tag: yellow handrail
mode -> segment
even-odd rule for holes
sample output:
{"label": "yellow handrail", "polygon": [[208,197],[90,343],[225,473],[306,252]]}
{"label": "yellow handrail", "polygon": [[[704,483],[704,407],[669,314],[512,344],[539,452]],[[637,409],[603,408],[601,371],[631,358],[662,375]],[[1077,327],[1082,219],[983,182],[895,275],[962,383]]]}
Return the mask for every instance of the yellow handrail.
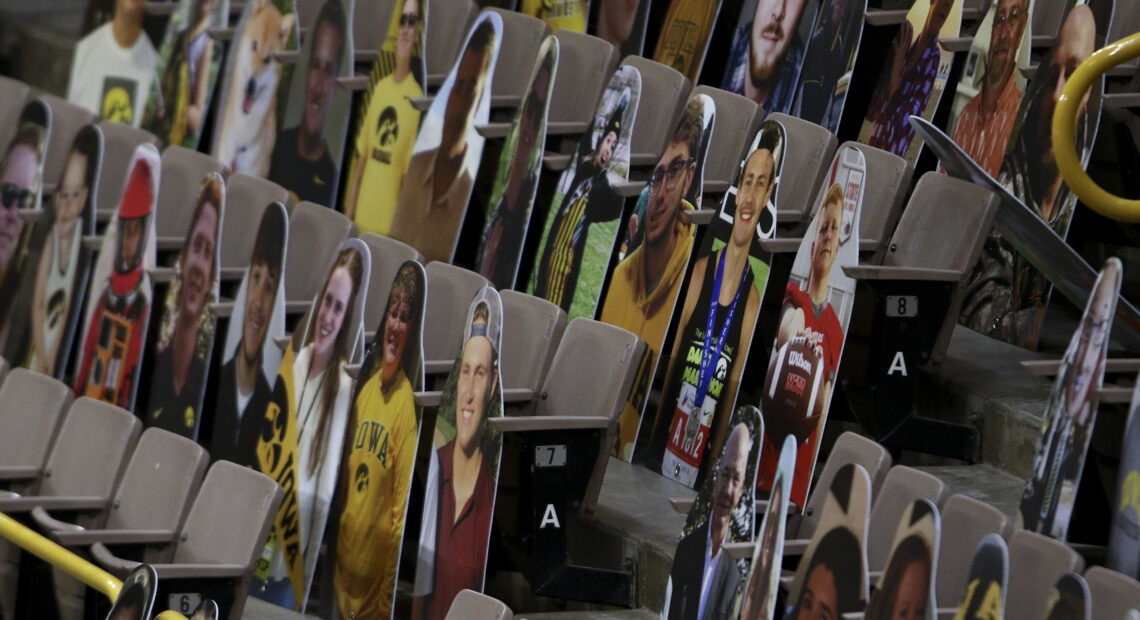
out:
{"label": "yellow handrail", "polygon": [[1074,135],[1077,115],[1081,101],[1095,80],[1113,67],[1140,55],[1140,31],[1096,51],[1073,72],[1063,89],[1057,104],[1052,121],[1053,146],[1058,167],[1066,183],[1080,200],[1090,208],[1107,217],[1130,222],[1140,222],[1140,200],[1129,200],[1107,192],[1093,181],[1082,167],[1077,153]]}

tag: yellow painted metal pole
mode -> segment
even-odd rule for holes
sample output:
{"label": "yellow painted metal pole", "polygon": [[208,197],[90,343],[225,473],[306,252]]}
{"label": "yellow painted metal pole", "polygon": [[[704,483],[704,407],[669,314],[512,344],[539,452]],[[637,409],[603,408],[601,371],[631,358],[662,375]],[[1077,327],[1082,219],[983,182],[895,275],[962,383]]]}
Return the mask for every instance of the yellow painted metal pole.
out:
{"label": "yellow painted metal pole", "polygon": [[1091,179],[1081,165],[1077,154],[1074,134],[1080,103],[1094,82],[1111,68],[1140,55],[1140,33],[1136,33],[1095,52],[1073,72],[1063,89],[1057,104],[1052,121],[1053,146],[1058,167],[1066,183],[1080,200],[1090,208],[1107,217],[1128,222],[1140,222],[1140,200],[1130,200],[1108,193]]}

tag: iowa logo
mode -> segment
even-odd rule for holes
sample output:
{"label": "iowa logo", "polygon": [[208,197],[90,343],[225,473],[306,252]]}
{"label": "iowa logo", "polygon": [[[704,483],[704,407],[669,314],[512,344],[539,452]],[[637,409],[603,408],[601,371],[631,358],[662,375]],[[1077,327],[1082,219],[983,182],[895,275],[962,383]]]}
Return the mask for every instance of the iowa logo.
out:
{"label": "iowa logo", "polygon": [[377,128],[380,144],[385,147],[389,147],[397,140],[399,131],[395,107],[389,106],[382,111],[378,120]]}
{"label": "iowa logo", "polygon": [[1119,500],[1118,511],[1123,512],[1126,507],[1131,507],[1133,511],[1133,515],[1140,516],[1140,472],[1133,470],[1126,475],[1119,492]]}
{"label": "iowa logo", "polygon": [[131,96],[126,88],[122,86],[112,86],[105,91],[101,108],[101,116],[105,119],[130,125],[133,121],[133,114]]}

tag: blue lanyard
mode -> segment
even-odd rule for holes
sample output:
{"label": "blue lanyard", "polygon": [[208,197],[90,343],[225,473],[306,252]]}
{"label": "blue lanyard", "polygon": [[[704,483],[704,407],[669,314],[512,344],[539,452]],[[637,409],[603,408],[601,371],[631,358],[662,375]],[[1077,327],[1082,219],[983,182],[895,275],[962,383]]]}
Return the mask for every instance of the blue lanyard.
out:
{"label": "blue lanyard", "polygon": [[707,319],[698,383],[693,406],[698,412],[702,406],[716,368],[715,360],[719,359],[733,321],[735,310],[741,291],[744,287],[749,267],[747,263],[742,271],[741,281],[729,307],[720,331],[716,339],[715,349],[710,353],[710,345],[715,324],[719,303],[719,293],[721,286],[727,247],[722,252],[717,266]]}

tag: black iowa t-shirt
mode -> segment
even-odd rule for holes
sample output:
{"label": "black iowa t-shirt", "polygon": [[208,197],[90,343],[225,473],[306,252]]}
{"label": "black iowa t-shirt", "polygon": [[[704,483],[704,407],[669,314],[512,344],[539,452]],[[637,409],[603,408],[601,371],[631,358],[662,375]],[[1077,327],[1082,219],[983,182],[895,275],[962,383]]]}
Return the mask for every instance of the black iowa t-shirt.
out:
{"label": "black iowa t-shirt", "polygon": [[269,179],[287,189],[297,201],[308,201],[327,206],[331,205],[336,183],[337,171],[330,155],[327,143],[321,157],[313,162],[300,156],[297,148],[300,126],[281,131],[277,137],[271,160]]}

